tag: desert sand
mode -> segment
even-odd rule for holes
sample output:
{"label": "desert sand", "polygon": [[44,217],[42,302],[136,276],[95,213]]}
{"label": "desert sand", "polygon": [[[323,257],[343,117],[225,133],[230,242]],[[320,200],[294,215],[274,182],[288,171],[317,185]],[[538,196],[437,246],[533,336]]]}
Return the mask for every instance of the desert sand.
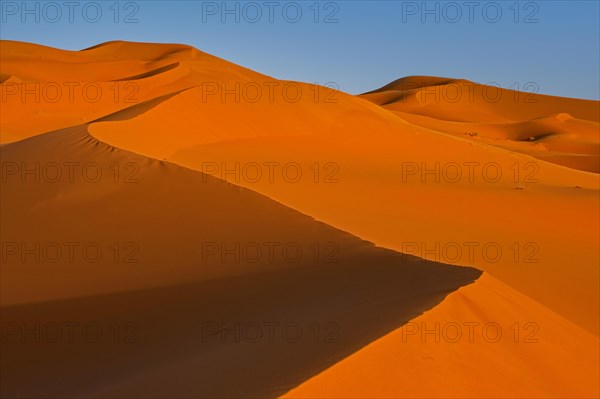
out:
{"label": "desert sand", "polygon": [[[2,320],[2,397],[293,397],[297,398],[524,397],[598,397],[599,368],[600,110],[598,102],[511,91],[453,78],[405,77],[372,92],[357,96],[315,85],[277,80],[183,45],[111,42],[80,51],[66,51],[23,42],[2,41],[0,49],[2,112],[0,127],[2,243],[0,309]],[[104,334],[98,343],[83,339],[35,342],[36,332],[24,333],[25,326],[88,322],[102,325]],[[228,325],[262,325],[259,342],[232,342],[215,323]],[[297,323],[303,333],[299,340],[265,338],[265,323]],[[503,330],[498,342],[476,329],[470,341],[467,328],[491,324]],[[114,341],[116,331],[135,329],[135,342]],[[414,331],[439,324],[442,337]],[[289,243],[303,251],[299,258],[280,250]],[[450,334],[458,323],[462,336],[456,343]],[[238,244],[250,252],[228,252]]]}

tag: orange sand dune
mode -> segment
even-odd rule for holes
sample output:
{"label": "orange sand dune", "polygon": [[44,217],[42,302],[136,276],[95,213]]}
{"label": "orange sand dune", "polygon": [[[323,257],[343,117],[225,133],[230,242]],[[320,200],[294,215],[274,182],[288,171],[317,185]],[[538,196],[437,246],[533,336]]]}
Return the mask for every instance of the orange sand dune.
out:
{"label": "orange sand dune", "polygon": [[[1,393],[3,397],[238,397],[276,397],[440,302],[446,294],[478,278],[480,271],[417,260],[381,248],[319,222],[260,195],[191,170],[117,149],[91,138],[84,127],[75,127],[4,145],[0,150],[3,164],[73,165],[73,173],[50,181],[47,174],[35,181],[36,176],[7,173],[0,187],[2,216],[1,313],[2,321]],[[291,341],[296,332],[274,341],[254,340],[257,324],[266,330],[268,323],[293,324],[305,338]],[[215,324],[252,326],[241,343],[217,340]],[[84,340],[79,329],[74,342],[68,342],[67,325],[80,326],[94,324],[93,341],[99,331],[105,332],[100,342]],[[114,342],[116,332],[128,339],[137,330],[136,341]],[[81,173],[89,164],[103,174]]]}
{"label": "orange sand dune", "polygon": [[[167,45],[118,42],[111,42],[77,52],[70,52],[33,44],[3,40],[0,49],[1,74],[4,80],[0,86],[0,96],[3,110],[1,143],[12,142],[34,135],[61,128],[78,125],[149,100],[199,85],[203,81],[215,78],[215,74],[228,79],[257,79],[264,76],[184,45]],[[190,63],[195,67],[191,70]]]}
{"label": "orange sand dune", "polygon": [[400,79],[374,91],[361,96],[395,113],[404,120],[423,127],[534,156],[539,159],[581,170],[600,173],[600,107],[596,101],[572,99],[533,94],[532,90],[538,90],[532,81],[520,91],[505,90],[495,86],[487,86],[464,80],[427,77],[411,77]]}
{"label": "orange sand dune", "polygon": [[[538,88],[533,81],[531,87],[524,84],[520,91],[503,89],[496,84],[489,86],[480,84],[463,79],[456,79],[421,76],[413,76],[399,79],[379,89],[362,95],[364,97],[381,105],[394,110],[411,109],[415,114],[451,115],[455,111],[462,115],[470,115],[466,120],[473,121],[480,121],[497,119],[515,121],[532,119],[565,112],[570,114],[577,118],[600,122],[600,111],[597,101],[566,98],[536,94]],[[456,116],[448,120],[461,120]]]}
{"label": "orange sand dune", "polygon": [[[406,121],[360,98],[336,91],[332,102],[316,101],[312,95],[319,87],[297,83],[304,95],[297,102],[273,101],[266,94],[254,103],[241,96],[208,95],[203,85],[188,89],[177,94],[134,106],[90,123],[90,132],[96,138],[122,148],[205,172],[257,191],[330,224],[383,246],[424,256],[429,248],[440,247],[436,260],[445,261],[441,249],[457,242],[464,254],[453,263],[471,265],[486,271],[597,334],[598,329],[599,296],[597,284],[599,255],[595,246],[599,236],[596,222],[599,212],[598,190],[600,186],[597,175],[570,169],[537,160],[527,155],[468,139],[451,137],[431,128]],[[498,260],[488,261],[482,252],[489,244],[503,251]],[[565,276],[563,266],[576,251],[581,262],[572,262],[573,274]],[[479,255],[472,258],[466,255],[470,242],[479,246]],[[253,82],[239,79],[240,88]],[[453,181],[458,166],[461,179]],[[554,294],[558,289],[564,294],[559,298]],[[425,172],[437,168],[437,175]],[[581,274],[592,277],[581,281]],[[296,182],[297,173],[303,174]]]}
{"label": "orange sand dune", "polygon": [[[598,102],[519,93],[450,78],[406,77],[360,97],[314,85],[276,80],[185,46],[110,42],[77,53],[17,42],[1,42],[2,108],[0,143],[7,181],[2,188],[2,234],[13,241],[91,239],[129,253],[132,239],[139,245],[140,264],[129,268],[111,261],[73,274],[73,264],[2,264],[2,312],[11,320],[86,318],[77,308],[83,302],[90,316],[106,322],[115,308],[119,320],[136,320],[149,334],[147,342],[131,349],[45,347],[43,351],[9,346],[1,370],[9,373],[7,393],[13,395],[25,385],[25,377],[9,365],[30,360],[42,371],[36,376],[40,389],[20,393],[102,397],[169,396],[235,396],[354,397],[593,397],[598,395],[598,369],[600,229]],[[197,313],[232,321],[300,319],[326,321],[329,314],[351,334],[341,347],[223,345],[195,346],[200,321],[187,322]],[[282,270],[279,263],[235,264],[223,269],[217,258],[199,268],[195,255],[202,241],[230,242],[292,240],[309,247],[314,241],[336,244],[343,256],[339,264],[323,266],[304,261]],[[536,345],[479,342],[455,344],[399,343],[395,338],[413,325],[407,322],[453,322],[537,323],[541,341]],[[54,161],[98,164],[119,181],[140,175],[136,184],[19,184],[21,160],[46,165]],[[57,82],[62,85],[74,81],[98,84],[104,94],[98,101],[61,99],[57,102],[22,100],[20,82]],[[486,276],[442,300],[443,296],[478,277],[474,269],[445,267],[431,261],[482,269]],[[70,361],[46,375],[57,352],[66,350]],[[56,375],[77,372],[79,384],[56,383]],[[84,371],[78,351],[88,352],[97,368]],[[457,100],[450,96],[458,84],[467,89]],[[354,236],[404,254],[378,248]],[[146,306],[162,311],[160,315],[149,314]],[[251,379],[247,370],[258,371],[259,378]],[[231,360],[250,359],[238,367]]]}

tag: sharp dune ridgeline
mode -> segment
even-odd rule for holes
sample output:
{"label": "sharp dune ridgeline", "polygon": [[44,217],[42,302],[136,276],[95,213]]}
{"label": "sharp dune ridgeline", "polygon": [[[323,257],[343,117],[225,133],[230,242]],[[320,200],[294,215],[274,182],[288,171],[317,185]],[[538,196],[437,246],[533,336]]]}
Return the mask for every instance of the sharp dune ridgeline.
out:
{"label": "sharp dune ridgeline", "polygon": [[1,223],[0,316],[2,324],[0,393],[3,398],[136,398],[192,397],[207,398],[423,398],[442,397],[477,398],[599,397],[600,231],[600,102],[509,90],[460,79],[418,76],[402,78],[367,94],[353,95],[326,87],[272,78],[184,45],[113,41],[75,52],[21,42],[0,42],[0,98]]}

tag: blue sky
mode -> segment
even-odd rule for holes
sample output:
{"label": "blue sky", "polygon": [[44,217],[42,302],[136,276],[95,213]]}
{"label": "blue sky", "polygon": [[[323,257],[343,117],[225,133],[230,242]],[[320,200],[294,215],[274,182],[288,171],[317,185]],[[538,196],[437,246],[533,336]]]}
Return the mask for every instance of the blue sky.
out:
{"label": "blue sky", "polygon": [[429,75],[462,78],[509,88],[527,88],[541,93],[600,100],[600,2],[596,0],[584,1],[358,1],[134,1],[9,1],[1,0],[1,39],[28,41],[76,51],[108,40],[184,43],[252,69],[279,78],[324,84],[332,81],[342,90],[352,93],[366,92],[406,75]]}

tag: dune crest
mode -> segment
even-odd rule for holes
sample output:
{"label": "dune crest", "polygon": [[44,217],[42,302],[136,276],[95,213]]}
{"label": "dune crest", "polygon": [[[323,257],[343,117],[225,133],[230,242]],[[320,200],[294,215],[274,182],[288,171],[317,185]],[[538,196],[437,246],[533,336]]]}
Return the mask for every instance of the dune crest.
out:
{"label": "dune crest", "polygon": [[[81,126],[41,135],[0,147],[4,165],[33,164],[73,165],[75,173],[50,181],[16,173],[6,174],[0,186],[2,253],[0,292],[3,337],[0,360],[2,397],[155,397],[178,396],[215,397],[276,397],[439,303],[447,294],[479,278],[480,270],[426,262],[388,250],[326,225],[259,194],[179,166],[134,154],[97,141]],[[39,342],[39,336],[46,337],[47,331],[92,324],[105,334],[94,344],[78,335],[72,343],[63,335],[55,342]],[[259,326],[265,334],[274,323],[279,326],[277,341],[246,337],[247,328]],[[281,323],[300,329],[303,340],[281,336]],[[231,329],[242,324],[244,334],[219,336],[221,322]],[[86,165],[93,165],[103,172],[96,182],[95,175],[80,174]],[[121,338],[134,340],[114,342],[115,325],[123,330]],[[56,383],[69,374],[69,383]]]}

